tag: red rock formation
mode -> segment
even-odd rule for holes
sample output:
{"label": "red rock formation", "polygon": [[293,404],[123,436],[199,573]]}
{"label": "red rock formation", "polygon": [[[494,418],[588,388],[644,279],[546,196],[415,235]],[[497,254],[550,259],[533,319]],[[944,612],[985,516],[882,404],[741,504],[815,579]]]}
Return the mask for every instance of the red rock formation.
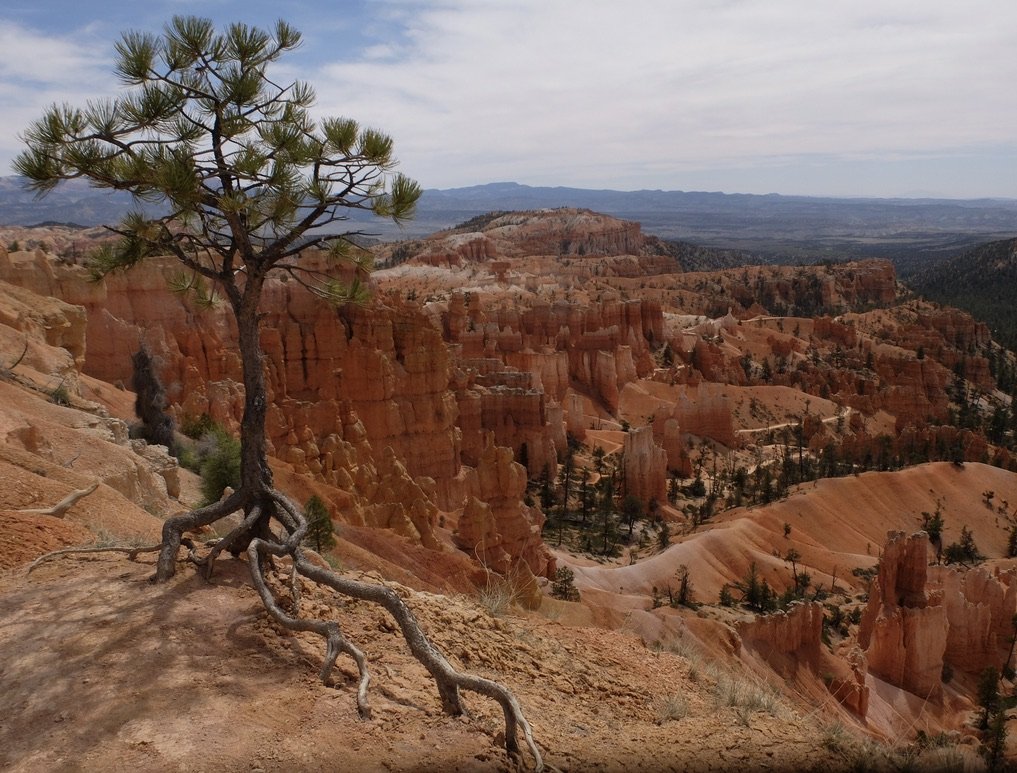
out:
{"label": "red rock formation", "polygon": [[860,718],[864,719],[868,711],[869,697],[869,688],[866,683],[866,676],[868,672],[868,665],[864,654],[857,646],[852,646],[843,657],[833,661],[827,660],[827,667],[831,669],[824,675],[824,682],[829,692],[838,702]]}
{"label": "red rock formation", "polygon": [[[729,447],[737,447],[739,442],[734,430],[730,402],[727,396],[718,385],[704,382],[700,384],[692,395],[683,387],[668,416],[660,417],[656,420],[671,418],[676,419],[681,432],[710,438]],[[673,457],[674,453],[669,453],[669,457]],[[677,460],[671,458],[672,464]]]}
{"label": "red rock formation", "polygon": [[625,434],[624,445],[625,484],[627,494],[634,496],[645,505],[652,499],[660,503],[666,502],[667,485],[668,453],[654,443],[653,428],[648,426],[634,429]]}
{"label": "red rock formation", "polygon": [[692,463],[687,451],[687,447],[682,437],[682,429],[677,419],[673,417],[655,421],[653,427],[655,438],[664,450],[667,456],[667,469],[677,471],[682,477],[691,477],[693,470]]}
{"label": "red rock formation", "polygon": [[736,627],[744,645],[756,651],[784,678],[790,678],[800,666],[815,668],[818,663],[824,614],[822,603],[816,602],[802,603],[794,602],[784,611],[754,617],[750,620],[739,622]]}
{"label": "red rock formation", "polygon": [[980,567],[967,570],[938,566],[930,568],[930,583],[942,589],[949,627],[944,660],[957,670],[977,675],[990,666],[998,668],[1007,661],[1014,632],[1013,615],[1017,608],[1017,588],[1014,570],[993,574]]}
{"label": "red rock formation", "polygon": [[582,442],[586,436],[586,421],[584,407],[582,397],[576,393],[571,391],[566,394],[566,401],[564,406],[566,427],[566,431]]}
{"label": "red rock formation", "polygon": [[26,345],[24,365],[36,365],[41,372],[48,372],[53,366],[55,355],[51,350],[44,359],[36,349],[36,342],[63,350],[62,362],[55,373],[72,390],[77,382],[78,370],[84,361],[86,334],[86,314],[82,307],[69,304],[55,298],[42,297],[29,290],[0,281],[0,325],[18,332],[21,346],[15,343],[5,350],[4,367],[10,367]]}
{"label": "red rock formation", "polygon": [[865,650],[870,672],[890,683],[924,698],[938,699],[942,691],[942,670],[948,635],[948,619],[941,592],[931,592],[927,589],[929,548],[928,536],[923,532],[906,537],[901,531],[890,533],[881,557],[879,574],[870,586],[868,604],[862,618],[859,633],[859,644]]}
{"label": "red rock formation", "polygon": [[1013,571],[991,574],[983,568],[963,569],[928,565],[928,539],[924,532],[905,537],[901,532],[891,533],[882,555],[878,578],[871,584],[869,603],[861,621],[859,644],[865,649],[871,673],[922,697],[938,697],[941,691],[941,674],[945,662],[956,670],[978,675],[987,666],[999,667],[1007,660],[1013,634],[1013,616],[1017,608],[1017,592]]}
{"label": "red rock formation", "polygon": [[456,527],[454,537],[457,546],[476,557],[492,570],[504,573],[513,565],[524,564],[536,576],[553,577],[556,564],[540,537],[544,518],[538,509],[529,507],[522,502],[527,480],[525,468],[513,461],[511,450],[489,442],[484,451],[475,470],[469,472],[466,481],[467,503]]}
{"label": "red rock formation", "polygon": [[756,653],[775,671],[785,679],[793,679],[802,668],[821,678],[826,688],[833,697],[857,716],[864,719],[868,709],[869,689],[865,682],[867,667],[864,655],[855,647],[839,658],[827,651],[822,642],[824,608],[820,602],[794,602],[784,611],[754,618],[737,624],[737,629],[746,650]]}
{"label": "red rock formation", "polygon": [[617,392],[625,384],[648,375],[653,368],[649,341],[663,341],[663,319],[660,306],[654,302],[622,301],[612,298],[596,303],[583,305],[561,301],[551,304],[539,301],[523,309],[502,307],[481,311],[473,306],[467,307],[463,295],[455,293],[443,318],[443,328],[450,343],[458,344],[464,361],[480,358],[499,358],[506,366],[534,374],[538,381],[534,386],[561,403],[571,382],[591,390],[613,413],[617,408]]}

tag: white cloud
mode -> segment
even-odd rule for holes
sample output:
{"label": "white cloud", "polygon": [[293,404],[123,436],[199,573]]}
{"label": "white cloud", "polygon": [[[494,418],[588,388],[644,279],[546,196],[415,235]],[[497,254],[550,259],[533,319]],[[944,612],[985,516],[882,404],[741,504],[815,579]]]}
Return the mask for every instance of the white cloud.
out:
{"label": "white cloud", "polygon": [[535,183],[613,186],[618,179],[666,187],[685,170],[746,164],[810,154],[913,154],[1012,142],[1017,106],[1011,95],[1017,72],[1007,32],[1017,27],[1017,6],[981,0],[962,5],[938,0],[896,2],[889,13],[883,1],[817,3],[803,0],[750,3],[657,2],[641,0],[626,3],[553,0],[474,3],[393,3],[405,13],[407,47],[400,58],[333,62],[314,77],[323,111],[348,114],[391,131],[407,171],[430,185],[453,185],[495,179],[520,179]]}
{"label": "white cloud", "polygon": [[63,85],[92,83],[96,75],[109,69],[104,60],[108,57],[109,41],[95,41],[87,30],[74,37],[60,36],[49,36],[7,20],[0,20],[0,49],[4,53],[0,60],[0,80],[48,85],[55,84]]}
{"label": "white cloud", "polygon": [[0,113],[0,157],[8,161],[22,149],[17,137],[53,103],[83,104],[85,100],[112,94],[115,85],[110,66],[110,40],[95,38],[93,29],[87,28],[72,36],[46,35],[13,22],[0,20]]}

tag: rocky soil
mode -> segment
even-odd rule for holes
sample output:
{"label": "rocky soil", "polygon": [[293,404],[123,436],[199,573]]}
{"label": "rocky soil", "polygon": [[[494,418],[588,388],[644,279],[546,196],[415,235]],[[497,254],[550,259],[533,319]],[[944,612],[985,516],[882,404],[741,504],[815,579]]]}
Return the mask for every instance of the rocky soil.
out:
{"label": "rocky soil", "polygon": [[[480,698],[468,697],[469,718],[443,717],[435,689],[386,616],[375,607],[309,590],[302,601],[315,615],[339,620],[348,637],[367,652],[371,660],[373,720],[360,721],[355,704],[356,671],[350,661],[341,662],[333,686],[322,686],[315,677],[323,649],[320,640],[279,630],[268,620],[240,562],[224,561],[210,584],[185,571],[167,586],[151,587],[152,561],[102,556],[56,559],[25,577],[23,567],[0,580],[0,680],[0,768],[13,771],[93,770],[272,771],[328,769],[489,771],[518,769],[499,746],[500,708]],[[549,767],[564,770],[816,770],[844,767],[842,753],[823,747],[842,740],[815,716],[802,716],[768,688],[712,668],[707,657],[647,649],[635,635],[566,626],[540,617],[494,616],[468,598],[406,592],[409,602],[435,640],[456,665],[505,682],[519,695]],[[853,754],[878,756],[878,751],[852,744]]]}

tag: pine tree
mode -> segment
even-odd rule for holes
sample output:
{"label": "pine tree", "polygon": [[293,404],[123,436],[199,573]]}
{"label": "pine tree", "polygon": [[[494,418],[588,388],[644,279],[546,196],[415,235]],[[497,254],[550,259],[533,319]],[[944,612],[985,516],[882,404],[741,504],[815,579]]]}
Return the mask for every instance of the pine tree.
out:
{"label": "pine tree", "polygon": [[304,510],[308,525],[307,533],[304,539],[304,544],[313,547],[319,554],[335,546],[334,528],[328,508],[324,501],[317,495],[312,495],[304,506]]}
{"label": "pine tree", "polygon": [[[321,678],[326,681],[340,652],[351,653],[366,676],[366,659],[331,623],[294,617],[282,606],[264,576],[273,557],[290,557],[294,581],[299,574],[355,598],[381,604],[397,621],[413,651],[435,681],[446,714],[463,714],[460,689],[474,690],[500,702],[505,712],[505,746],[516,753],[520,727],[539,768],[540,755],[516,700],[501,684],[460,675],[429,641],[411,611],[395,591],[328,572],[306,558],[300,545],[308,524],[300,507],[275,487],[267,456],[266,419],[268,403],[259,319],[263,290],[273,277],[284,276],[333,305],[363,302],[370,256],[356,245],[357,230],[336,233],[352,212],[359,211],[398,221],[411,217],[422,190],[416,182],[397,172],[392,138],[346,117],[311,118],[314,90],[302,81],[285,82],[273,69],[282,57],[300,46],[301,34],[282,20],[269,31],[239,23],[217,30],[210,19],[174,16],[161,35],[129,31],[116,44],[115,72],[125,89],[116,99],[88,101],[84,108],[54,104],[22,134],[26,147],[13,166],[40,196],[52,191],[61,181],[81,178],[100,188],[128,192],[137,203],[154,203],[161,214],[148,216],[138,207],[114,230],[121,238],[94,255],[88,267],[96,280],[162,255],[177,261],[181,272],[172,285],[204,305],[225,302],[235,321],[244,390],[244,406],[240,429],[240,486],[222,501],[165,520],[155,580],[164,583],[175,574],[183,533],[204,528],[239,510],[245,514],[240,524],[202,556],[190,556],[207,575],[223,549],[249,558],[252,581],[273,618],[286,628],[316,632],[329,642]],[[347,282],[336,278],[340,263],[350,268]],[[362,714],[367,712],[365,691],[357,697]]]}

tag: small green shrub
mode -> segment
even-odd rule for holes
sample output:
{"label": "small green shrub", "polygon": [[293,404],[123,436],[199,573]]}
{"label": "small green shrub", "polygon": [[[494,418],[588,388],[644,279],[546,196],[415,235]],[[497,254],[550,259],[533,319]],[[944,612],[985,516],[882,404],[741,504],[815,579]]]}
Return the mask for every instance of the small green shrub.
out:
{"label": "small green shrub", "polygon": [[207,413],[203,413],[199,416],[184,416],[181,421],[180,426],[180,431],[188,437],[197,440],[209,433],[221,429],[221,426],[216,422]]}
{"label": "small green shrub", "polygon": [[555,598],[568,601],[580,601],[580,594],[574,583],[574,573],[569,567],[559,567],[556,572],[555,579],[552,583],[551,591],[551,595]]}
{"label": "small green shrub", "polygon": [[735,605],[735,600],[731,591],[731,588],[729,584],[725,583],[722,587],[719,594],[719,602],[722,606],[731,607]]}
{"label": "small green shrub", "polygon": [[335,546],[334,528],[329,510],[324,501],[318,495],[312,495],[304,506],[304,513],[308,526],[304,540],[304,544],[314,548],[319,554]]}
{"label": "small green shrub", "polygon": [[978,549],[974,541],[971,531],[965,526],[963,526],[959,540],[947,546],[944,551],[944,559],[947,564],[957,563],[964,564],[973,564],[985,559]]}
{"label": "small green shrub", "polygon": [[227,487],[236,489],[240,486],[241,470],[241,442],[221,429],[217,431],[209,433],[202,439],[197,452],[200,459],[201,492],[204,504],[210,504],[218,501]]}
{"label": "small green shrub", "polygon": [[69,406],[71,402],[71,397],[67,388],[62,381],[58,386],[53,389],[49,394],[51,401],[56,404],[63,406]]}
{"label": "small green shrub", "polygon": [[182,467],[200,475],[201,460],[193,447],[182,446],[178,448],[178,462]]}

